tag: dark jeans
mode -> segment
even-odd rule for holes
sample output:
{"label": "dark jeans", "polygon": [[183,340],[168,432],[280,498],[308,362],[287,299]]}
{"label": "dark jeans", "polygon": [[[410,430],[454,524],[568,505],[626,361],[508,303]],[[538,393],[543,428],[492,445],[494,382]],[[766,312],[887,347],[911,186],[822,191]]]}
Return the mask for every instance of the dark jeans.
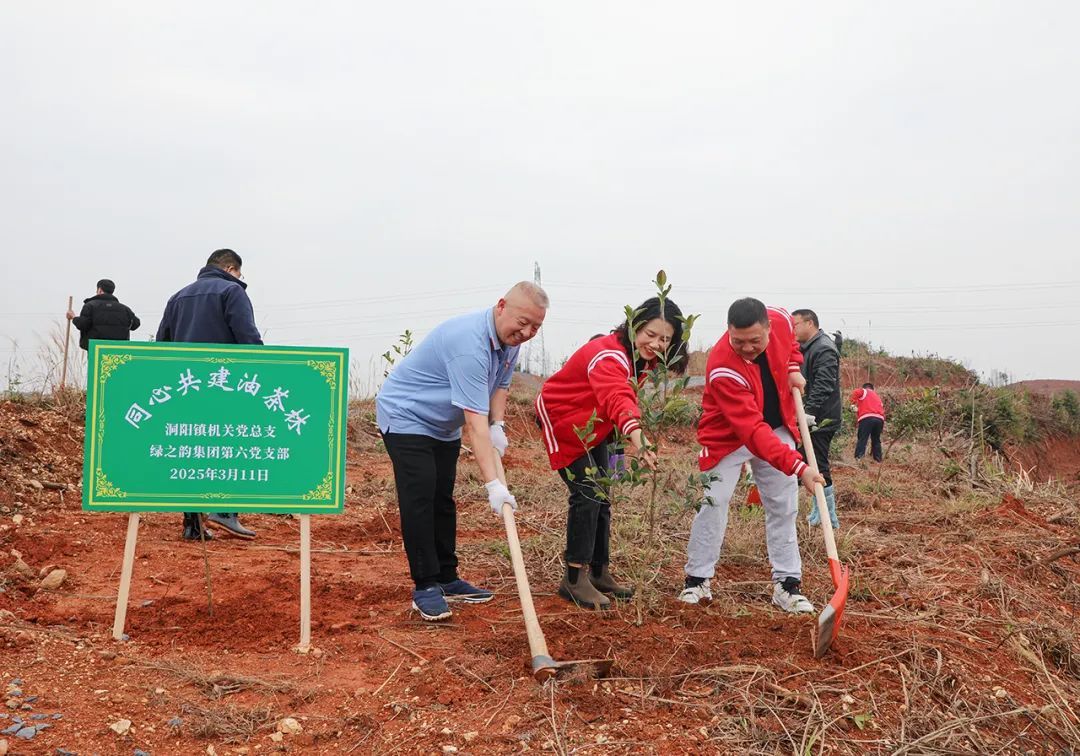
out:
{"label": "dark jeans", "polygon": [[[837,429],[832,426],[827,429],[823,429],[812,432],[811,437],[812,446],[819,471],[825,479],[825,487],[832,486],[831,470],[829,456],[832,441]],[[805,451],[803,449],[803,459],[808,461]]]}
{"label": "dark jeans", "polygon": [[402,535],[412,578],[417,588],[423,588],[457,579],[456,532],[456,505],[453,497],[457,463],[461,445],[460,441],[441,441],[424,435],[385,433],[382,437],[392,462],[398,498]]}
{"label": "dark jeans", "polygon": [[591,481],[586,471],[586,467],[598,467],[597,477],[607,477],[609,460],[607,443],[602,443],[558,472],[569,489],[569,505],[567,523],[565,561],[569,563],[584,565],[605,565],[609,563],[610,517],[610,502],[597,496],[596,484]]}
{"label": "dark jeans", "polygon": [[857,441],[855,452],[855,458],[860,459],[864,456],[868,439],[870,440],[873,459],[878,462],[882,461],[881,435],[884,423],[881,418],[864,418],[858,422]]}

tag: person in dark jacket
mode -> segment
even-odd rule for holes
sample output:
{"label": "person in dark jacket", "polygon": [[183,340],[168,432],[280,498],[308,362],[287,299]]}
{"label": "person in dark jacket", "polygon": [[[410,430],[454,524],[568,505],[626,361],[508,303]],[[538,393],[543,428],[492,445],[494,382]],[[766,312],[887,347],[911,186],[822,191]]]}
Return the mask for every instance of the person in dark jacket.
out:
{"label": "person in dark jacket", "polygon": [[[819,471],[825,479],[824,491],[831,523],[834,529],[840,527],[836,511],[836,502],[829,460],[831,443],[841,424],[842,408],[840,389],[839,349],[832,339],[821,329],[817,314],[811,309],[797,309],[792,312],[795,334],[804,357],[802,371],[807,381],[805,404],[808,422],[812,429],[811,440]],[[808,519],[810,525],[815,526],[819,524],[819,511],[816,505],[811,507]]]}
{"label": "person in dark jacket", "polygon": [[[255,323],[252,305],[246,292],[247,284],[243,281],[241,257],[231,249],[220,249],[210,254],[206,264],[199,272],[196,280],[173,295],[168,301],[156,335],[156,340],[162,342],[193,342],[235,344],[264,344]],[[247,539],[255,538],[256,533],[240,525],[237,513],[212,513],[206,516],[207,523],[224,528],[230,534]],[[203,532],[202,523],[198,513],[185,513],[183,537],[187,540],[198,540],[211,537],[209,531]]]}
{"label": "person in dark jacket", "polygon": [[71,309],[65,315],[80,332],[79,345],[84,350],[88,349],[88,343],[90,339],[109,340],[129,340],[131,331],[137,330],[141,324],[140,320],[129,307],[123,304],[114,296],[115,284],[112,280],[102,279],[97,282],[97,290],[94,296],[86,299],[78,317]]}

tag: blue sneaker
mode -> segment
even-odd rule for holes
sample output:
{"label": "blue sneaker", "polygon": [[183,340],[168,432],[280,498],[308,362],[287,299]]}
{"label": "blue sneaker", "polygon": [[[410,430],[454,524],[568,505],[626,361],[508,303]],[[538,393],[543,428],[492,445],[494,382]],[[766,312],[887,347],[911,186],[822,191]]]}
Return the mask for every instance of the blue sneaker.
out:
{"label": "blue sneaker", "polygon": [[439,586],[433,586],[426,588],[413,590],[412,608],[419,612],[423,620],[430,621],[438,621],[450,618],[452,613]]}
{"label": "blue sneaker", "polygon": [[461,579],[457,579],[449,583],[440,584],[445,599],[450,602],[475,603],[484,603],[491,600],[494,594],[489,590],[478,588]]}

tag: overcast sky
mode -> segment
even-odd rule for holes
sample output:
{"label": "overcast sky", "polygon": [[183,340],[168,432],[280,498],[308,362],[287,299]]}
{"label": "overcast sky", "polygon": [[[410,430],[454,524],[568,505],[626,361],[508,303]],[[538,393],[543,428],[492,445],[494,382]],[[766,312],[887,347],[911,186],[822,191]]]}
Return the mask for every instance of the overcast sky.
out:
{"label": "overcast sky", "polygon": [[937,353],[1020,378],[1079,378],[1080,120],[1080,5],[1070,2],[745,3],[519,2],[290,3],[183,1],[5,3],[0,13],[0,69],[4,100],[0,122],[0,237],[6,292],[0,310],[0,359],[31,350],[64,312],[68,295],[91,296],[97,278],[108,277],[145,322],[136,339],[152,335],[169,294],[191,281],[211,250],[229,246],[241,254],[258,322],[270,343],[348,346],[363,370],[407,327],[421,335],[452,314],[485,306],[539,263],[552,301],[543,342],[553,362],[620,319],[623,306],[646,298],[656,269],[666,268],[682,309],[702,313],[694,344],[711,345],[723,330],[727,305],[740,295],[819,311],[824,325],[900,353]]}

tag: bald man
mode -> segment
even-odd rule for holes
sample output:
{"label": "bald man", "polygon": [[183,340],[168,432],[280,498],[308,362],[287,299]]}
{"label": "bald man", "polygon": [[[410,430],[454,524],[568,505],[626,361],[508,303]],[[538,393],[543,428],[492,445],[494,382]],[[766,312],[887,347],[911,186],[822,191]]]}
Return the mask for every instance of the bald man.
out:
{"label": "bald man", "polygon": [[503,455],[508,445],[504,422],[509,387],[521,344],[534,337],[543,323],[549,302],[546,292],[530,282],[519,282],[493,307],[457,317],[439,325],[397,365],[380,390],[376,400],[377,422],[394,469],[403,539],[414,587],[412,606],[426,622],[444,620],[452,616],[449,603],[483,603],[494,597],[490,591],[473,586],[458,576],[456,549],[456,505],[453,497],[462,426],[468,426],[474,454],[494,513],[500,516],[504,502],[516,509],[516,500],[497,476],[494,454]]}

